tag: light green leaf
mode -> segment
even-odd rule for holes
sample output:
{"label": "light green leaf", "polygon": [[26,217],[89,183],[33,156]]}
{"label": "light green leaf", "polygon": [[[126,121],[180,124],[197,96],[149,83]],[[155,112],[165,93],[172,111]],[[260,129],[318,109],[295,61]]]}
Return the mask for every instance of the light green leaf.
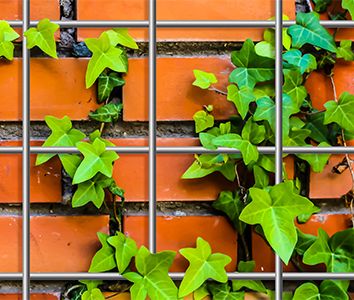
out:
{"label": "light green leaf", "polygon": [[342,58],[347,61],[353,61],[354,59],[354,54],[352,48],[352,41],[348,40],[342,40],[340,43],[340,47],[337,48],[337,53],[336,51],[337,57],[338,58]]}
{"label": "light green leaf", "polygon": [[220,284],[215,283],[212,283],[208,284],[208,287],[211,292],[212,296],[213,296],[212,299],[217,300],[244,300],[245,296],[245,292],[232,292],[230,287],[228,283]]}
{"label": "light green leaf", "polygon": [[75,173],[73,180],[73,184],[77,184],[85,181],[90,179],[100,172],[102,174],[108,177],[112,177],[113,167],[113,162],[119,158],[116,152],[112,151],[106,151],[105,143],[101,141],[97,138],[92,144],[85,142],[80,142],[76,145],[80,152],[84,155],[84,159],[80,164]]}
{"label": "light green leaf", "polygon": [[313,203],[306,198],[294,193],[294,187],[292,181],[287,181],[269,188],[268,191],[256,188],[249,188],[250,195],[252,202],[246,206],[239,217],[242,221],[252,225],[259,224],[261,225],[267,240],[275,251],[287,265],[297,242],[297,237],[296,228],[294,224],[294,218],[303,213],[312,213],[318,210]]}
{"label": "light green leaf", "polygon": [[218,82],[216,76],[212,73],[205,72],[200,70],[193,70],[194,75],[196,79],[193,83],[193,85],[201,88],[202,89],[208,89],[211,85],[216,83]]}
{"label": "light green leaf", "polygon": [[285,93],[290,96],[292,100],[296,105],[299,109],[302,106],[307,96],[307,92],[306,88],[302,85],[303,83],[303,79],[301,74],[299,70],[284,70],[284,82],[283,89],[284,93]]}
{"label": "light green leaf", "polygon": [[252,89],[247,86],[243,86],[239,89],[236,85],[229,85],[227,88],[227,100],[233,102],[236,107],[238,112],[242,118],[243,119],[245,118],[249,110],[249,104],[254,101],[256,100],[256,99],[253,93]]}
{"label": "light green leaf", "polygon": [[243,128],[242,131],[241,136],[242,134],[242,139],[250,141],[251,143],[255,145],[260,143],[264,141],[266,134],[266,130],[264,126],[263,125],[259,125],[255,122],[254,122],[252,117],[248,119]]}
{"label": "light green leaf", "polygon": [[214,126],[214,117],[210,114],[207,112],[203,110],[196,112],[193,117],[193,118],[195,122],[195,129],[196,133],[198,133],[204,130],[213,126]]}
{"label": "light green leaf", "polygon": [[117,122],[121,113],[123,106],[121,103],[109,103],[105,105],[92,112],[89,113],[89,117],[92,119],[100,122],[109,123]]}
{"label": "light green leaf", "polygon": [[138,250],[136,243],[134,240],[126,236],[120,232],[117,232],[115,236],[112,236],[108,238],[108,243],[114,247],[115,249],[115,256],[118,269],[121,274],[126,270],[130,263],[132,258],[135,256]]}
{"label": "light green leaf", "polygon": [[81,299],[84,300],[105,300],[105,298],[102,292],[97,288],[95,288],[89,291],[85,291],[83,294]]}
{"label": "light green leaf", "polygon": [[[311,166],[313,171],[318,173],[322,172],[324,168],[327,163],[330,156],[330,154],[296,154],[298,157],[308,162]],[[330,146],[328,143],[324,142],[321,143],[317,146],[320,147],[326,147]]]}
{"label": "light green leaf", "polygon": [[352,0],[342,0],[342,7],[347,10],[348,10],[353,20],[354,14],[354,1]]}
{"label": "light green leaf", "polygon": [[345,131],[354,132],[354,96],[347,92],[344,92],[340,95],[338,103],[334,100],[326,102],[324,105],[326,109],[324,120],[324,124],[328,124],[334,122],[341,126]]}
{"label": "light green leaf", "polygon": [[117,48],[112,45],[109,37],[106,32],[103,32],[99,38],[91,38],[85,39],[85,43],[89,49],[92,53],[92,57],[89,62],[86,73],[86,88],[91,87],[102,72],[107,68],[117,72],[127,72],[128,69],[126,56],[122,49]]}
{"label": "light green leaf", "polygon": [[219,167],[215,167],[203,168],[203,167],[197,160],[193,162],[193,163],[186,171],[182,176],[182,179],[190,179],[201,178],[206,176],[218,170]]}
{"label": "light green leaf", "polygon": [[353,250],[354,240],[354,229],[352,228],[342,231],[336,233],[330,238],[324,230],[320,228],[318,232],[318,236],[316,241],[308,248],[303,257],[303,261],[305,264],[312,265],[323,263],[327,266],[327,272],[354,272],[354,254]]}
{"label": "light green leaf", "polygon": [[288,51],[283,54],[283,59],[289,63],[290,64],[299,68],[301,73],[302,74],[306,73],[310,73],[312,71],[317,69],[317,63],[316,59],[313,55],[308,53],[303,55],[301,51],[296,49],[293,49]]}
{"label": "light green leaf", "polygon": [[296,24],[289,27],[288,31],[292,38],[292,43],[293,47],[297,48],[301,48],[305,44],[310,44],[316,47],[319,47],[334,53],[336,52],[336,46],[332,35],[330,35],[326,29],[320,25],[318,15],[315,13],[303,13],[299,12],[296,17]]}
{"label": "light green leaf", "polygon": [[204,284],[193,293],[193,300],[202,300],[208,296],[210,295],[210,294],[207,288],[207,284],[206,283]]}
{"label": "light green leaf", "polygon": [[303,284],[296,289],[294,295],[293,300],[340,300],[338,299],[345,300],[349,300],[347,293],[337,285],[334,281],[330,280],[324,280],[320,285],[319,289],[315,284],[308,282]]}
{"label": "light green leaf", "polygon": [[81,162],[82,160],[82,159],[79,155],[73,154],[61,154],[60,156],[60,160],[62,164],[64,169],[68,175],[72,178],[73,178],[77,168]]}
{"label": "light green leaf", "polygon": [[[85,134],[78,130],[72,128],[72,124],[70,119],[66,116],[60,119],[52,116],[46,116],[45,121],[47,125],[51,130],[51,134],[43,144],[43,147],[47,147],[51,146],[56,147],[75,146],[77,142],[78,142],[85,138]],[[56,155],[57,154],[38,154],[36,160],[36,166],[44,163]],[[60,157],[63,155],[61,154],[58,156]]]}
{"label": "light green leaf", "polygon": [[1,20],[0,23],[0,56],[3,56],[10,61],[13,60],[14,46],[15,45],[11,42],[15,40],[19,37],[19,36],[16,31],[13,30],[10,26],[8,22]]}
{"label": "light green leaf", "polygon": [[307,250],[316,240],[316,236],[310,234],[306,234],[302,232],[297,227],[297,232],[298,238],[297,243],[295,247],[295,251],[300,255],[303,256],[304,254]]}
{"label": "light green leaf", "polygon": [[112,45],[115,46],[119,44],[126,47],[133,49],[138,49],[138,46],[131,35],[128,33],[128,29],[124,28],[114,28],[114,29],[106,31],[106,32],[109,36]]}
{"label": "light green leaf", "polygon": [[255,46],[255,51],[257,55],[274,59],[275,57],[275,47],[274,43],[266,41],[260,41],[262,42],[258,42]]}
{"label": "light green leaf", "polygon": [[101,103],[109,99],[112,92],[115,87],[123,86],[125,84],[125,80],[120,77],[121,76],[116,73],[112,72],[108,74],[103,73],[99,75],[98,80],[98,103]]}
{"label": "light green leaf", "polygon": [[[261,280],[233,280],[232,283],[232,289],[235,291],[241,290],[242,288],[246,288],[251,290],[253,291],[265,293],[266,289]],[[241,272],[253,272],[255,268],[255,261],[240,261],[238,265],[238,271]]]}
{"label": "light green leaf", "polygon": [[259,166],[255,164],[253,167],[253,172],[255,180],[255,184],[254,187],[261,188],[266,188],[269,184],[269,177],[267,173],[264,169]]}
{"label": "light green leaf", "polygon": [[27,40],[27,49],[31,49],[36,46],[37,46],[45,53],[54,58],[58,58],[56,50],[56,44],[54,34],[59,29],[59,25],[53,23],[48,19],[43,19],[39,21],[39,22],[36,28],[29,28],[24,34]]}
{"label": "light green leaf", "polygon": [[178,296],[180,297],[184,297],[196,290],[208,279],[212,279],[218,282],[225,283],[227,282],[227,275],[224,267],[231,262],[231,258],[226,255],[219,253],[212,254],[211,248],[208,242],[199,237],[197,240],[197,244],[196,248],[185,248],[180,250],[181,255],[187,259],[190,264],[181,283]]}
{"label": "light green leaf", "polygon": [[89,272],[94,272],[92,273],[110,271],[116,267],[116,263],[114,257],[114,251],[113,249],[107,242],[109,235],[100,232],[97,233],[98,238],[102,245],[101,249],[97,251],[92,260],[90,265]]}

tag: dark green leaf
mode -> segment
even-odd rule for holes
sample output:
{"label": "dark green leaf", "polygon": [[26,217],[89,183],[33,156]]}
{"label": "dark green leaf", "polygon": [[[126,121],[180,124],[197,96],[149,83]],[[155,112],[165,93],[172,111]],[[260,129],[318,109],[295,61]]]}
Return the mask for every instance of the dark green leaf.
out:
{"label": "dark green leaf", "polygon": [[349,299],[347,293],[337,285],[334,281],[330,280],[324,280],[321,284],[319,289],[315,284],[308,282],[303,284],[297,288],[294,294],[293,300],[332,300],[345,300]]}
{"label": "dark green leaf", "polygon": [[283,59],[288,62],[288,63],[297,67],[300,69],[301,74],[308,73],[312,71],[317,69],[317,65],[316,58],[311,54],[306,54],[302,55],[301,51],[296,49],[293,49],[288,51],[283,54]]}
{"label": "dark green leaf", "polygon": [[310,234],[306,234],[297,228],[297,232],[298,238],[297,243],[295,247],[295,250],[299,255],[303,256],[304,254],[307,250],[316,240],[316,236]]}
{"label": "dark green leaf", "polygon": [[253,171],[255,182],[255,183],[254,187],[261,188],[266,188],[269,184],[269,177],[267,173],[264,169],[259,166],[255,164],[253,167]]}
{"label": "dark green leaf", "polygon": [[95,111],[89,113],[89,117],[94,120],[101,122],[108,123],[117,122],[122,110],[123,106],[122,104],[113,103],[109,103],[99,108]]}
{"label": "dark green leaf", "polygon": [[214,283],[210,283],[209,285],[208,283],[208,288],[213,296],[212,299],[217,300],[244,300],[245,294],[244,292],[232,292],[230,287],[228,283],[220,284]]}
{"label": "dark green leaf", "polygon": [[115,87],[123,86],[125,84],[125,80],[120,77],[117,73],[112,72],[108,74],[103,73],[99,75],[98,80],[98,103],[101,103],[109,99],[110,96],[112,92]]}

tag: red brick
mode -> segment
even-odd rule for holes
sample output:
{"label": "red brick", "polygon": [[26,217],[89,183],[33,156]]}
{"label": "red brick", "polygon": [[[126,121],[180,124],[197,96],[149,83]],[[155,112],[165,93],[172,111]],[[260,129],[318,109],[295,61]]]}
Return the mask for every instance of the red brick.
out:
{"label": "red brick", "polygon": [[[30,296],[30,300],[58,300],[60,299],[60,295],[59,293],[53,294],[46,294],[42,293],[44,294],[31,294]],[[22,300],[22,295],[18,294],[0,294],[0,300]]]}
{"label": "red brick", "polygon": [[[212,0],[183,0],[175,1],[157,0],[157,19],[162,20],[264,20],[268,19],[275,15],[275,10],[274,1],[270,0],[255,0],[249,1],[246,6],[241,0],[220,0],[216,2]],[[148,3],[143,0],[121,0],[117,1],[107,0],[102,0],[98,2],[95,0],[78,0],[78,19],[83,20],[148,20]],[[238,41],[250,38],[256,40],[261,40],[263,32],[263,29],[238,29],[226,28],[213,29],[209,28],[205,29],[188,29],[182,28],[166,29],[158,29],[157,36],[158,41],[202,40],[213,41]],[[97,36],[102,30],[96,29],[78,29],[78,36],[80,40],[89,37]],[[284,0],[283,7],[284,13],[294,19],[295,14],[295,3],[291,0]],[[148,34],[146,29],[131,29],[131,34],[138,40],[147,40]]]}
{"label": "red brick", "polygon": [[[85,74],[88,59],[62,58],[58,60],[43,58],[33,58],[31,61],[31,120],[43,120],[46,115],[53,115],[57,117],[62,117],[67,114],[71,119],[76,120],[87,119],[88,112],[97,108],[95,88],[89,89],[85,89]],[[21,59],[16,59],[12,62],[2,62],[0,65],[0,92],[2,96],[0,99],[0,120],[11,121],[16,121],[21,120],[22,114],[22,90]]]}
{"label": "red brick", "polygon": [[[232,226],[225,217],[215,216],[186,216],[182,217],[164,216],[157,216],[157,251],[168,250],[172,250],[176,251],[185,247],[195,247],[196,237],[201,237],[210,243],[213,252],[220,252],[229,255],[233,260],[227,267],[227,271],[234,271],[236,267],[237,255],[237,235]],[[124,232],[137,241],[138,245],[148,245],[148,218],[145,216],[124,216]],[[170,271],[184,271],[188,265],[188,261],[178,254]]]}
{"label": "red brick", "polygon": [[[100,247],[96,234],[99,231],[108,232],[108,216],[31,216],[31,272],[87,272],[92,258],[94,254]],[[3,238],[7,242],[0,245],[0,272],[20,272],[22,268],[21,263],[21,245],[22,237],[21,228],[22,224],[21,217],[15,216],[2,216],[0,219],[0,231]]]}
{"label": "red brick", "polygon": [[[30,162],[30,198],[31,202],[61,202],[62,198],[61,187],[61,166],[60,162],[56,157],[47,163],[40,166],[35,167],[35,154],[32,154]],[[3,178],[0,182],[0,203],[17,203],[22,201],[22,158],[20,154],[0,154],[0,178]],[[21,146],[21,141],[0,141],[0,147],[5,146]],[[41,142],[37,141],[30,144],[33,146],[38,146],[42,144]]]}

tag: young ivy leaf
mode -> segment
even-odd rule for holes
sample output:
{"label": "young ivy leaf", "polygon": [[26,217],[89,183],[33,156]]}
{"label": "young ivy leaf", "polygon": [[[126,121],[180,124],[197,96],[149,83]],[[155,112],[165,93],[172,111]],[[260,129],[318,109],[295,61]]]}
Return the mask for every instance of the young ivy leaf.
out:
{"label": "young ivy leaf", "polygon": [[131,35],[128,33],[128,29],[124,28],[116,28],[107,31],[105,32],[109,35],[110,39],[112,45],[115,46],[119,44],[126,47],[133,49],[138,49],[138,46]]}
{"label": "young ivy leaf", "polygon": [[299,68],[301,73],[302,74],[306,73],[310,73],[312,71],[317,69],[317,62],[315,57],[311,54],[306,54],[302,55],[301,51],[297,49],[293,49],[288,51],[283,54],[283,59],[289,63],[290,64]]}
{"label": "young ivy leaf", "polygon": [[303,284],[296,289],[294,295],[293,300],[313,299],[334,300],[338,299],[345,300],[349,299],[348,295],[338,284],[331,280],[325,280],[321,282],[319,289],[315,284],[308,282]]}
{"label": "young ivy leaf", "polygon": [[212,254],[211,248],[208,242],[199,237],[196,243],[196,248],[185,248],[180,250],[181,255],[187,259],[190,264],[181,283],[178,296],[181,298],[188,295],[199,288],[206,280],[211,279],[223,283],[227,283],[227,275],[224,267],[231,262],[231,258],[229,256],[219,253]]}
{"label": "young ivy leaf", "polygon": [[350,14],[352,19],[353,19],[354,15],[354,0],[342,0],[342,7],[347,10],[348,10]]}
{"label": "young ivy leaf", "polygon": [[3,56],[10,61],[13,60],[14,46],[15,45],[11,42],[15,40],[19,37],[19,36],[16,31],[13,30],[10,26],[8,22],[1,20],[0,23],[0,56]]}
{"label": "young ivy leaf", "polygon": [[[304,160],[308,162],[311,166],[313,171],[318,173],[322,172],[327,163],[330,156],[330,154],[296,154],[299,158]],[[331,146],[329,144],[325,142],[321,142],[318,146],[319,147],[327,147]]]}
{"label": "young ivy leaf", "polygon": [[244,126],[241,133],[242,139],[250,141],[251,143],[255,145],[260,143],[263,142],[266,136],[266,131],[265,126],[261,125],[259,125],[255,122],[254,122],[252,117],[247,120],[247,121]]}
{"label": "young ivy leaf", "polygon": [[[85,138],[85,134],[78,130],[72,128],[72,123],[69,117],[65,116],[61,119],[51,116],[46,116],[45,121],[48,127],[51,129],[52,133],[43,144],[43,147],[47,147],[51,146],[56,147],[75,146],[77,142],[78,142]],[[38,154],[36,160],[36,166],[44,163],[57,154]],[[60,157],[63,155],[61,154],[58,156]]]}
{"label": "young ivy leaf", "polygon": [[126,270],[130,263],[132,258],[135,256],[138,250],[136,243],[134,240],[126,236],[120,232],[117,232],[115,236],[112,236],[108,238],[108,243],[114,247],[115,249],[115,254],[116,262],[118,267],[118,271],[122,274]]}
{"label": "young ivy leaf", "polygon": [[340,96],[338,102],[334,101],[334,100],[326,102],[324,105],[326,109],[324,120],[324,124],[328,124],[334,122],[341,126],[344,130],[350,132],[354,132],[354,96],[347,92],[343,92]]}
{"label": "young ivy leaf", "polygon": [[231,57],[232,62],[237,68],[230,73],[229,78],[230,83],[236,83],[239,87],[246,86],[253,89],[258,82],[263,82],[274,79],[275,72],[274,65],[274,59],[269,58],[260,56],[255,52],[255,46],[251,39],[247,39],[242,46],[241,50],[232,52]]}
{"label": "young ivy leaf", "polygon": [[205,72],[200,70],[193,70],[194,75],[196,79],[192,84],[195,86],[199,87],[202,89],[208,89],[211,85],[216,83],[218,82],[216,76],[212,73]]}
{"label": "young ivy leaf", "polygon": [[198,133],[206,129],[214,126],[214,117],[210,113],[203,110],[196,112],[193,117],[193,118],[195,122],[195,129],[196,133]]}
{"label": "young ivy leaf", "polygon": [[239,89],[237,86],[232,84],[227,87],[227,100],[233,102],[236,107],[238,112],[242,118],[244,120],[249,110],[249,104],[255,101],[256,99],[252,89],[247,86],[243,86]]}
{"label": "young ivy leaf", "polygon": [[85,142],[80,142],[76,144],[76,145],[80,152],[84,155],[84,159],[80,164],[75,173],[73,180],[73,184],[78,184],[82,182],[86,181],[94,177],[99,172],[104,175],[108,177],[112,177],[113,167],[113,162],[119,158],[116,152],[112,151],[107,151],[106,148],[105,143],[100,140],[101,139],[96,138],[92,144]]}
{"label": "young ivy leaf", "polygon": [[320,228],[318,232],[318,236],[316,241],[308,248],[303,257],[303,261],[305,264],[312,265],[323,263],[327,266],[327,272],[354,272],[354,254],[352,250],[354,243],[354,229],[352,228],[342,231],[336,233],[330,238],[324,230]]}
{"label": "young ivy leaf", "polygon": [[86,88],[91,87],[102,72],[107,68],[117,72],[127,72],[128,69],[126,56],[122,49],[117,48],[111,44],[111,41],[108,34],[104,31],[99,38],[91,38],[85,39],[85,43],[89,49],[92,53],[92,57],[89,61],[86,73]]}
{"label": "young ivy leaf", "polygon": [[303,13],[299,12],[296,17],[296,24],[289,27],[288,31],[292,38],[292,43],[293,47],[297,48],[301,48],[305,44],[310,44],[317,47],[327,50],[334,53],[336,52],[336,46],[333,37],[324,27],[320,25],[318,15],[315,13]]}
{"label": "young ivy leaf", "polygon": [[89,117],[94,120],[101,122],[108,123],[113,123],[118,121],[120,115],[123,108],[123,105],[120,103],[109,103],[105,105],[92,112],[89,113]]}
{"label": "young ivy leaf", "polygon": [[82,160],[82,159],[79,155],[73,154],[61,154],[59,157],[65,171],[72,179],[78,167]]}
{"label": "young ivy leaf", "polygon": [[125,80],[121,78],[121,76],[114,72],[112,72],[108,74],[103,73],[99,75],[98,80],[98,103],[101,103],[109,99],[112,92],[114,88],[125,85]]}
{"label": "young ivy leaf", "polygon": [[212,299],[219,300],[244,300],[245,298],[245,292],[232,292],[230,287],[228,283],[219,284],[217,283],[210,283],[209,285],[208,283],[208,288],[213,296]]}
{"label": "young ivy leaf", "polygon": [[342,58],[346,61],[353,61],[354,59],[354,54],[352,48],[352,41],[348,40],[343,40],[340,42],[340,46],[337,49],[336,55],[337,53],[337,58]]}
{"label": "young ivy leaf", "polygon": [[116,264],[114,256],[114,251],[112,247],[108,244],[107,240],[110,236],[106,234],[98,231],[97,235],[99,240],[102,245],[101,249],[97,251],[92,260],[90,265],[89,272],[94,272],[92,273],[100,272],[104,272],[109,271],[115,268]]}
{"label": "young ivy leaf", "polygon": [[39,21],[39,22],[36,28],[29,28],[24,34],[27,40],[27,49],[31,49],[36,46],[40,48],[43,52],[54,58],[58,58],[56,50],[56,44],[54,34],[59,29],[59,25],[53,23],[48,19],[43,19]]}
{"label": "young ivy leaf", "polygon": [[105,297],[99,288],[94,288],[94,289],[86,291],[83,293],[81,299],[84,300],[105,300]]}
{"label": "young ivy leaf", "polygon": [[287,181],[271,187],[268,191],[263,189],[253,188],[249,188],[250,195],[252,202],[245,207],[240,216],[240,220],[248,224],[253,225],[260,224],[264,232],[266,239],[275,251],[286,264],[288,263],[295,247],[297,240],[296,228],[294,224],[294,218],[303,213],[315,213],[318,209],[308,199],[299,195],[294,192],[294,186],[292,181]]}

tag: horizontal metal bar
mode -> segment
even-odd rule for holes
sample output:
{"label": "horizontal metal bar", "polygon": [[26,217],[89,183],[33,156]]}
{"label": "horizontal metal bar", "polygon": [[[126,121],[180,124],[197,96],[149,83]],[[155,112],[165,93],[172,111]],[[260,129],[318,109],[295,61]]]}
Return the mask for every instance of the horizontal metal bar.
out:
{"label": "horizontal metal bar", "polygon": [[[94,280],[110,280],[108,281],[117,280],[126,280],[123,276],[117,273],[83,273],[30,273],[30,279],[34,280],[50,281],[55,280],[81,280],[85,279]],[[327,279],[340,280],[354,280],[354,273],[341,273],[307,272],[299,273],[291,272],[283,273],[283,279],[291,281],[294,280],[323,280]],[[275,272],[265,272],[259,273],[255,272],[251,273],[240,273],[232,272],[227,274],[229,280],[248,280],[246,279],[255,280],[275,280]],[[22,273],[0,273],[0,281],[8,280],[10,281],[22,279]],[[182,272],[173,272],[168,275],[174,280],[182,280],[185,274]]]}
{"label": "horizontal metal bar", "polygon": [[[161,20],[156,22],[156,26],[159,28],[270,28],[275,27],[275,21],[267,20],[231,20],[227,21],[223,20],[217,20],[213,21],[207,20],[194,21],[184,20]],[[55,20],[54,23],[58,24],[62,28],[69,28],[73,27],[78,28],[95,28],[116,27],[139,28],[148,28],[150,22],[146,20],[126,21],[110,21],[104,20],[100,21],[96,20]],[[354,20],[323,20],[319,23],[326,28],[354,28]],[[11,20],[7,22],[14,27],[22,27],[22,21],[18,20]],[[295,21],[283,21],[283,27],[288,27],[295,24]],[[39,21],[31,21],[29,26],[33,27],[37,25]]]}

